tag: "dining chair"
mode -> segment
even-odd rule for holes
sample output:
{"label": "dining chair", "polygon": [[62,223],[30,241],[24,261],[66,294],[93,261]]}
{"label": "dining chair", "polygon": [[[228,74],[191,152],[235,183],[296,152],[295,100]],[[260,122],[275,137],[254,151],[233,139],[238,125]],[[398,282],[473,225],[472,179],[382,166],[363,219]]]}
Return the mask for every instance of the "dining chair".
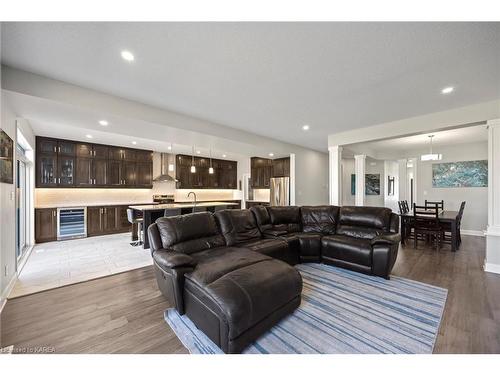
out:
{"label": "dining chair", "polygon": [[460,227],[461,229],[461,221],[463,216],[464,210],[466,203],[464,200],[461,204],[457,218],[456,223],[457,221],[457,235],[458,245],[460,245],[462,241],[461,238]]}
{"label": "dining chair", "polygon": [[430,208],[436,205],[437,205],[438,209],[444,210],[444,200],[438,201],[431,201],[425,200],[425,206],[426,208]]}
{"label": "dining chair", "polygon": [[409,209],[408,201],[406,200],[403,201],[406,211],[407,212],[411,211]]}
{"label": "dining chair", "polygon": [[414,241],[414,247],[416,249],[419,239],[425,239],[432,238],[434,244],[436,245],[436,249],[439,250],[443,242],[444,236],[444,232],[439,221],[439,209],[437,203],[433,206],[425,205],[427,206],[417,206],[414,202],[413,209],[413,219]]}
{"label": "dining chair", "polygon": [[[457,249],[460,246],[461,242],[461,232],[460,234],[461,221],[466,202],[464,201],[462,202],[461,203],[460,208],[456,217],[455,223],[456,227],[456,245]],[[450,245],[452,240],[451,233],[451,223],[441,223],[441,225],[445,233],[444,239],[444,243],[450,243]]]}

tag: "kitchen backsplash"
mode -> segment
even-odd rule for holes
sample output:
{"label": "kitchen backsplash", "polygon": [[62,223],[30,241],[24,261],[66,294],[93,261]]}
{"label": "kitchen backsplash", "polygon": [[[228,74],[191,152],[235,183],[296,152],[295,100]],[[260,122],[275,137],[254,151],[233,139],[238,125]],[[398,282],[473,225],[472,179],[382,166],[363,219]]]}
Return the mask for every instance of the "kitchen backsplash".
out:
{"label": "kitchen backsplash", "polygon": [[170,183],[157,184],[153,189],[98,189],[94,188],[88,189],[83,188],[73,189],[61,189],[41,188],[35,189],[35,207],[57,207],[60,205],[65,205],[82,206],[94,204],[117,204],[140,203],[151,203],[153,194],[173,194],[178,202],[188,201],[192,201],[192,196],[188,198],[187,196],[190,191],[195,191],[198,201],[217,200],[237,200],[241,199],[241,191],[235,190],[209,190],[211,189],[176,190],[168,186]]}
{"label": "kitchen backsplash", "polygon": [[253,200],[256,201],[265,202],[269,202],[270,200],[270,189],[253,189]]}

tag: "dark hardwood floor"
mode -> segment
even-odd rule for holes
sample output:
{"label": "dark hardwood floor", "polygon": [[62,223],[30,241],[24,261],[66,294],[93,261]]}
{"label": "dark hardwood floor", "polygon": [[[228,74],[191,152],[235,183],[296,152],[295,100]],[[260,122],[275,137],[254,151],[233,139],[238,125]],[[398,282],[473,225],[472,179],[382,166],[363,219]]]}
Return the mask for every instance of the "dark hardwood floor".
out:
{"label": "dark hardwood floor", "polygon": [[[149,267],[15,299],[8,300],[1,317],[1,346],[13,345],[17,348],[47,347],[57,353],[187,353],[185,349],[163,319],[163,311],[170,306],[157,289],[152,268]],[[434,353],[500,353],[500,276],[482,271],[485,249],[485,238],[464,236],[462,247],[457,253],[451,253],[448,246],[438,251],[423,247],[414,249],[410,246],[401,248],[393,274],[399,276],[447,288],[449,292],[444,315]]]}

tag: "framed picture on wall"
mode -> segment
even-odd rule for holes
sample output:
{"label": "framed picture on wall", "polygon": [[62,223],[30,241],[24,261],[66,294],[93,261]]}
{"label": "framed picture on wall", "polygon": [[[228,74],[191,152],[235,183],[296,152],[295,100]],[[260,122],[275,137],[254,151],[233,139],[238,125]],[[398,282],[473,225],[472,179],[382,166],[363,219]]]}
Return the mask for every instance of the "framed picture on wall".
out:
{"label": "framed picture on wall", "polygon": [[0,182],[4,183],[13,184],[13,140],[2,130],[0,130]]}
{"label": "framed picture on wall", "polygon": [[365,195],[380,195],[380,174],[366,174],[365,177]]}

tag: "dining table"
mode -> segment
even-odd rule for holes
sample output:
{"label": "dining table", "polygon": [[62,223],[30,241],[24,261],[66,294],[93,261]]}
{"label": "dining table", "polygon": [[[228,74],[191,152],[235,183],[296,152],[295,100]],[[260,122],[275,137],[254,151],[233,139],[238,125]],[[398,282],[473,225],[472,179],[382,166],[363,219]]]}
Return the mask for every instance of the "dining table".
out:
{"label": "dining table", "polygon": [[[458,249],[458,238],[457,223],[459,212],[450,210],[440,210],[438,213],[438,219],[440,223],[447,224],[449,225],[451,232],[451,249],[453,253]],[[407,236],[407,226],[410,221],[414,216],[413,211],[408,211],[408,212],[398,214],[401,218],[401,229],[402,243],[404,246]]]}

